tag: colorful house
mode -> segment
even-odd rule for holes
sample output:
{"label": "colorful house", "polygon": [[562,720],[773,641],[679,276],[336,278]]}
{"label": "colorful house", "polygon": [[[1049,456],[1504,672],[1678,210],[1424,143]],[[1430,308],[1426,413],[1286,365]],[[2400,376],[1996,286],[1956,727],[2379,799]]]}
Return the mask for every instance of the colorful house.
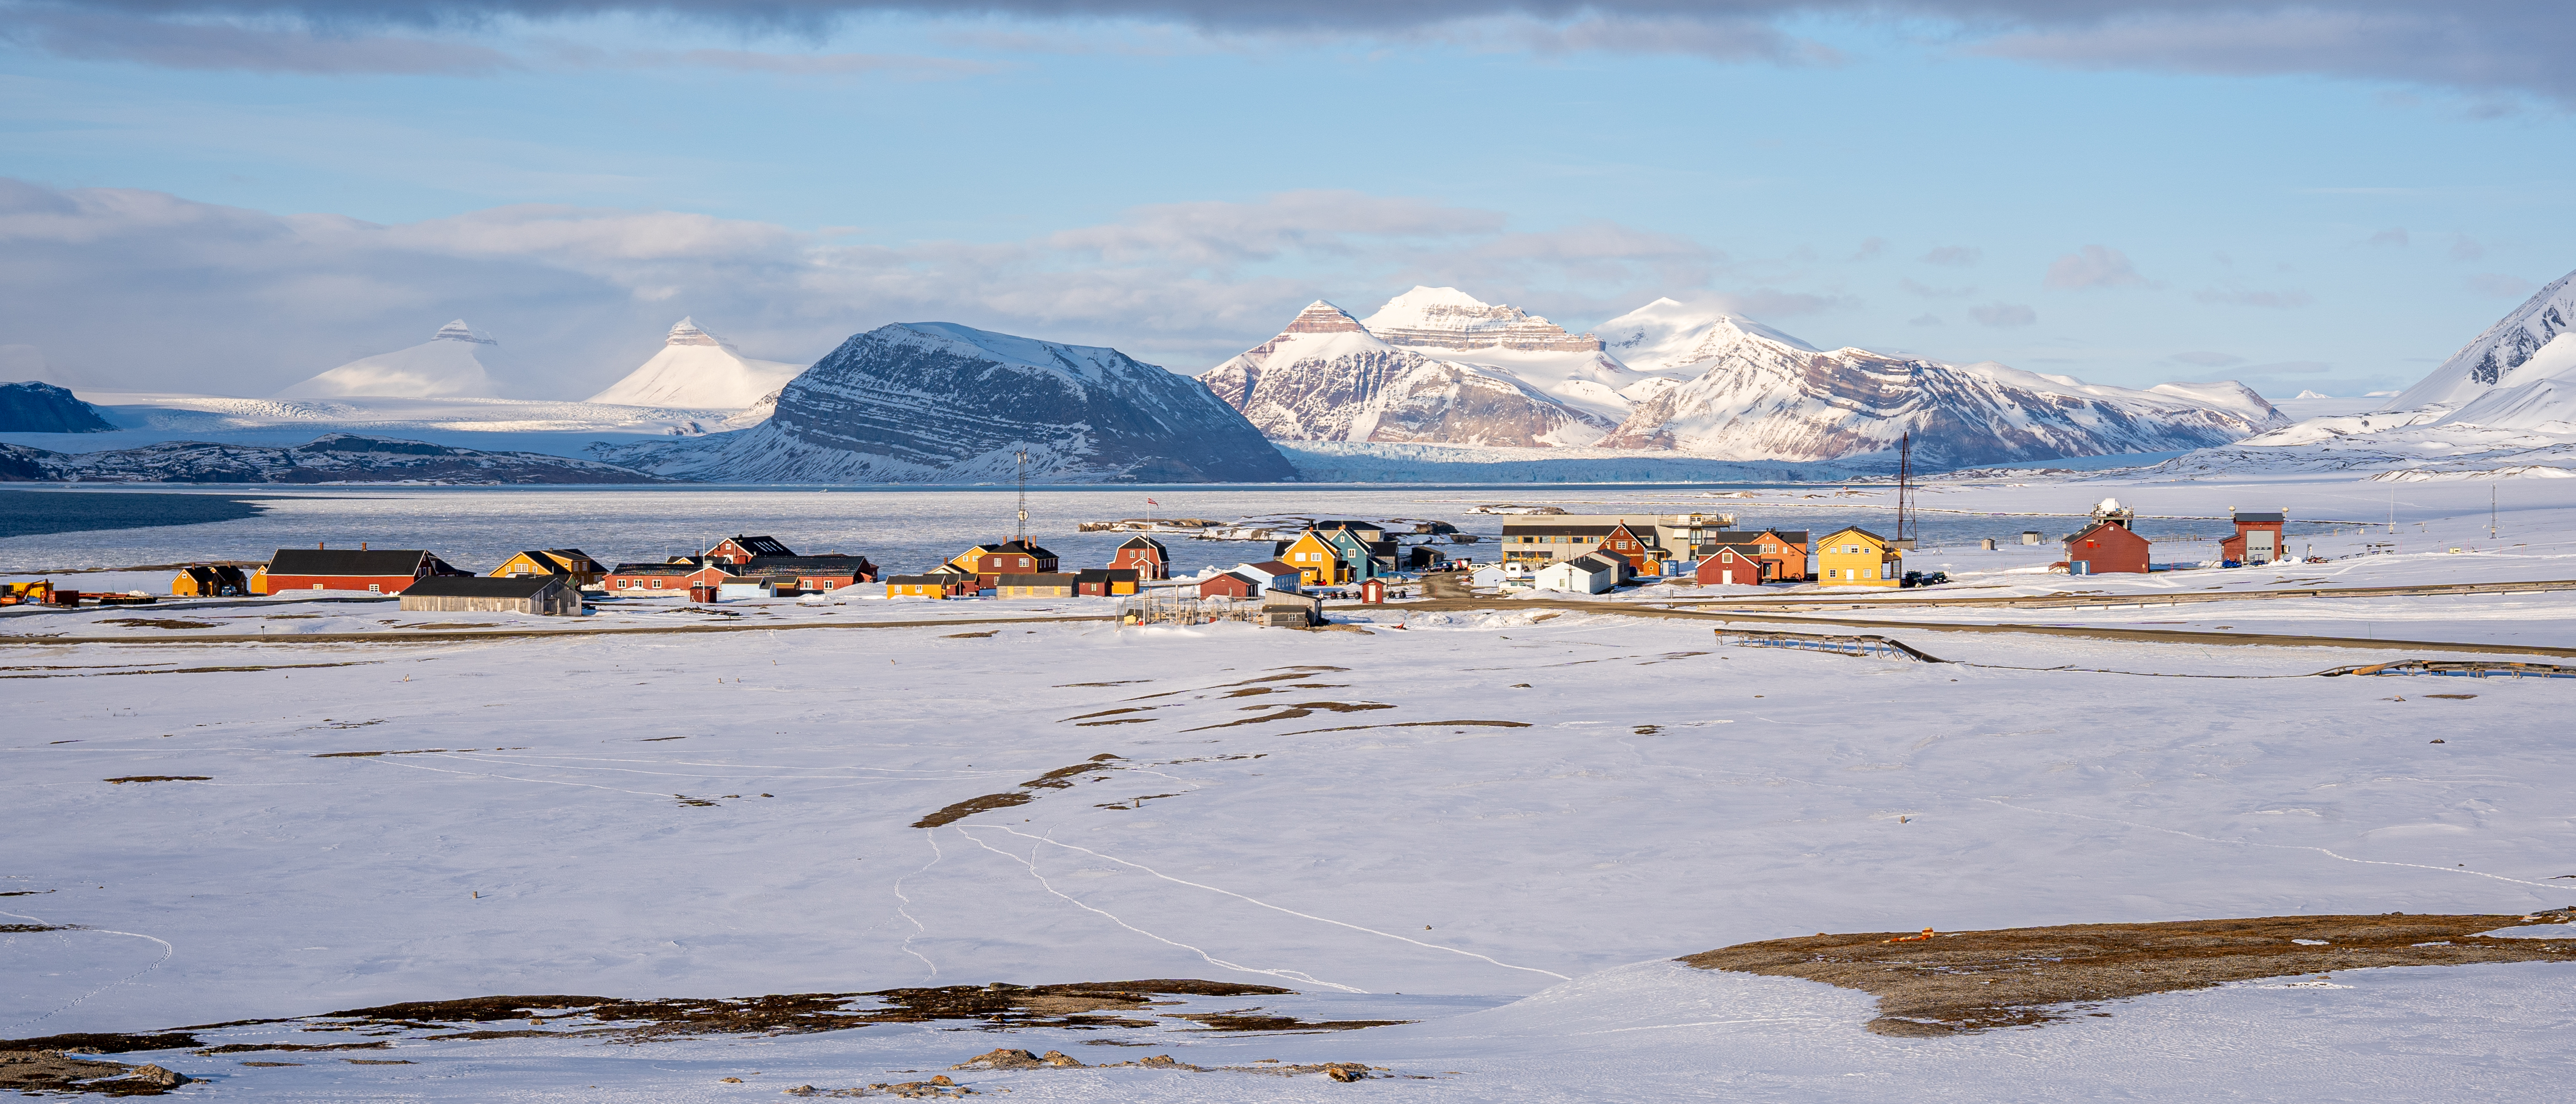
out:
{"label": "colorful house", "polygon": [[797,554],[773,537],[764,535],[760,536],[738,535],[719,542],[706,553],[705,558],[731,563],[740,563],[762,556],[793,556]]}
{"label": "colorful house", "polygon": [[1109,568],[1105,569],[1083,569],[1077,573],[1076,594],[1086,596],[1122,596],[1136,594],[1139,590],[1141,571],[1130,568]]}
{"label": "colorful house", "polygon": [[182,568],[173,579],[171,593],[180,597],[217,597],[242,596],[254,593],[250,581],[236,565],[202,565]]}
{"label": "colorful house", "polygon": [[878,568],[864,556],[834,553],[810,556],[760,556],[724,567],[734,578],[730,580],[766,584],[773,590],[791,589],[809,593],[824,593],[859,584],[878,581]]}
{"label": "colorful house", "polygon": [[1138,535],[1124,542],[1116,551],[1107,567],[1135,571],[1139,580],[1164,580],[1169,578],[1170,556],[1165,546],[1150,536]]}
{"label": "colorful house", "polygon": [[1261,582],[1263,592],[1275,591],[1298,592],[1302,582],[1302,571],[1294,566],[1277,560],[1239,564],[1233,571]]}
{"label": "colorful house", "polygon": [[[1702,584],[1725,585],[1725,572],[1735,571],[1734,583],[1806,581],[1809,531],[1764,529],[1759,531],[1717,530],[1706,531],[1691,551],[1705,569],[1711,557],[1719,560],[1712,574],[1693,573]],[[1747,576],[1745,560],[1754,561]],[[1727,551],[1734,553],[1731,559],[1723,555]]]}
{"label": "colorful house", "polygon": [[1818,543],[1817,558],[1821,574],[1820,582],[1827,586],[1898,586],[1903,578],[1902,553],[1889,539],[1858,527],[1848,527],[1823,537]]}
{"label": "colorful house", "polygon": [[1198,583],[1198,596],[1202,599],[1221,599],[1244,600],[1258,597],[1261,589],[1261,581],[1237,572],[1229,571],[1208,576]]}
{"label": "colorful house", "polygon": [[2286,524],[2286,510],[2269,512],[2250,512],[2236,511],[2231,507],[2232,519],[2236,527],[2236,534],[2222,542],[2221,559],[2247,565],[2267,564],[2283,558],[2283,531]]}
{"label": "colorful house", "polygon": [[1052,598],[1073,596],[1076,590],[1078,573],[1050,573],[1007,574],[999,576],[993,588],[998,598]]}
{"label": "colorful house", "polygon": [[367,550],[363,544],[360,550],[300,549],[278,549],[261,574],[267,594],[281,594],[293,591],[359,591],[396,595],[421,579],[442,576],[469,575],[424,550]]}
{"label": "colorful house", "polygon": [[575,587],[598,586],[608,571],[594,559],[577,549],[519,551],[485,575],[498,578],[554,575],[570,577]]}
{"label": "colorful house", "polygon": [[990,545],[977,545],[948,562],[977,576],[982,589],[994,589],[1001,574],[1045,574],[1058,572],[1058,559],[1055,554],[1029,542],[1016,540]]}
{"label": "colorful house", "polygon": [[886,579],[886,593],[888,597],[917,597],[935,599],[974,597],[980,582],[975,575],[951,564],[943,564],[923,574],[891,576]]}
{"label": "colorful house", "polygon": [[2062,539],[2067,553],[2066,563],[2070,574],[2145,573],[2150,571],[2149,542],[2131,529],[2135,513],[2112,498],[2104,500],[2094,508],[2090,523],[2084,528]]}
{"label": "colorful house", "polygon": [[1392,570],[1392,562],[1380,563],[1381,544],[1391,553],[1392,543],[1372,541],[1365,536],[1366,530],[1345,527],[1314,530],[1330,544],[1340,558],[1344,569],[1340,582],[1353,582],[1373,577],[1385,570]]}
{"label": "colorful house", "polygon": [[1289,564],[1301,574],[1303,586],[1336,585],[1350,580],[1349,570],[1340,550],[1318,530],[1307,530],[1276,555],[1276,560]]}

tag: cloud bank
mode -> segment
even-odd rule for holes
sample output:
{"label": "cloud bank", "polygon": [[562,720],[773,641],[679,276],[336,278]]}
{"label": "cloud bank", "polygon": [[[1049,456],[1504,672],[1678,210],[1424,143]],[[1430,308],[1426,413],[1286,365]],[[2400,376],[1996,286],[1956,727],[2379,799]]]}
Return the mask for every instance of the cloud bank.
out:
{"label": "cloud bank", "polygon": [[[600,388],[651,355],[670,323],[689,314],[759,358],[809,361],[852,333],[890,322],[942,320],[1054,339],[1117,346],[1143,359],[1194,372],[1267,338],[1317,294],[1354,298],[1360,308],[1415,283],[1449,284],[1567,318],[1606,317],[1654,297],[1707,287],[1724,258],[1689,240],[1606,222],[1522,231],[1497,212],[1348,191],[1289,192],[1240,203],[1204,202],[1139,206],[1114,221],[1016,240],[877,242],[684,212],[515,205],[389,226],[328,214],[277,215],[133,189],[55,189],[0,177],[0,341],[15,346],[9,364],[35,364],[91,387],[259,395],[357,357],[417,344],[454,316],[494,333],[524,375],[514,397],[574,397]],[[1786,314],[1830,304],[1821,298],[1760,288],[1724,302]]]}
{"label": "cloud bank", "polygon": [[[1841,54],[1783,28],[1824,20],[1886,27],[1949,42],[1961,51],[2062,67],[2262,76],[2314,75],[2576,101],[2576,15],[2552,0],[2493,0],[2471,5],[2402,0],[1460,0],[1294,0],[987,0],[963,6],[918,0],[242,0],[12,0],[0,34],[59,53],[189,67],[281,67],[295,71],[467,72],[507,61],[443,47],[407,32],[475,30],[511,23],[561,21],[614,13],[666,16],[821,39],[863,17],[880,15],[1055,22],[1113,21],[1184,26],[1208,36],[1390,43],[1458,43],[1550,53],[1684,54],[1731,62],[1837,64]],[[127,30],[144,22],[164,30]]]}

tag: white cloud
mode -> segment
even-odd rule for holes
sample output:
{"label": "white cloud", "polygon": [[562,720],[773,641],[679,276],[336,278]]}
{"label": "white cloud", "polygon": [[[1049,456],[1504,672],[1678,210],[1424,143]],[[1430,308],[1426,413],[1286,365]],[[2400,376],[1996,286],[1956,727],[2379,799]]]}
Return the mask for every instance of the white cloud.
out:
{"label": "white cloud", "polygon": [[2137,272],[2132,263],[2121,251],[2100,245],[2086,245],[2075,253],[2062,256],[2051,263],[2044,279],[2044,287],[2063,290],[2142,286],[2154,286]]}
{"label": "white cloud", "polygon": [[1997,302],[1989,305],[1971,308],[1969,314],[1978,322],[1989,327],[2008,328],[2034,325],[2038,320],[2035,310],[2027,306]]}

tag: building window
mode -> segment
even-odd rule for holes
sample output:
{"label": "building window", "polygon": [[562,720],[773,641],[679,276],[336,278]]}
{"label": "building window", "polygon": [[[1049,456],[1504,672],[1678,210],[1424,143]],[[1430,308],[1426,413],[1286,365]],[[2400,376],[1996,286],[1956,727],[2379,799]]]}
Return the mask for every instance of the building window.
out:
{"label": "building window", "polygon": [[663,579],[656,578],[652,580],[651,589],[663,589]]}
{"label": "building window", "polygon": [[370,584],[368,588],[369,592],[374,593],[382,593],[381,584]]}

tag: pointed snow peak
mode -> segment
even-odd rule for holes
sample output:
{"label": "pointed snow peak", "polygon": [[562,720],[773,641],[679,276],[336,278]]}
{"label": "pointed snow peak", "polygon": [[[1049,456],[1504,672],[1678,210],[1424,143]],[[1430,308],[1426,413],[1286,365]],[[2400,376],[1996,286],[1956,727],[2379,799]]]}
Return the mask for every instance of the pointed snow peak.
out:
{"label": "pointed snow peak", "polygon": [[499,344],[488,335],[473,330],[464,319],[459,318],[452,321],[439,329],[431,340],[448,340],[490,345]]}
{"label": "pointed snow peak", "polygon": [[2440,404],[2460,406],[2499,386],[2520,383],[2512,377],[2521,366],[2561,334],[2576,330],[2576,272],[2551,282],[2382,409],[2399,410]]}
{"label": "pointed snow peak", "polygon": [[1328,301],[1318,300],[1302,310],[1288,325],[1282,334],[1356,332],[1362,329],[1360,322],[1347,312]]}
{"label": "pointed snow peak", "polygon": [[1532,351],[1599,351],[1603,344],[1591,335],[1574,336],[1545,319],[1506,305],[1489,305],[1454,288],[1418,286],[1390,300],[1360,324],[1389,344],[1460,350],[1499,348]]}
{"label": "pointed snow peak", "polygon": [[672,327],[666,339],[666,345],[677,346],[706,346],[729,347],[726,342],[707,331],[695,325],[692,317],[685,317]]}

